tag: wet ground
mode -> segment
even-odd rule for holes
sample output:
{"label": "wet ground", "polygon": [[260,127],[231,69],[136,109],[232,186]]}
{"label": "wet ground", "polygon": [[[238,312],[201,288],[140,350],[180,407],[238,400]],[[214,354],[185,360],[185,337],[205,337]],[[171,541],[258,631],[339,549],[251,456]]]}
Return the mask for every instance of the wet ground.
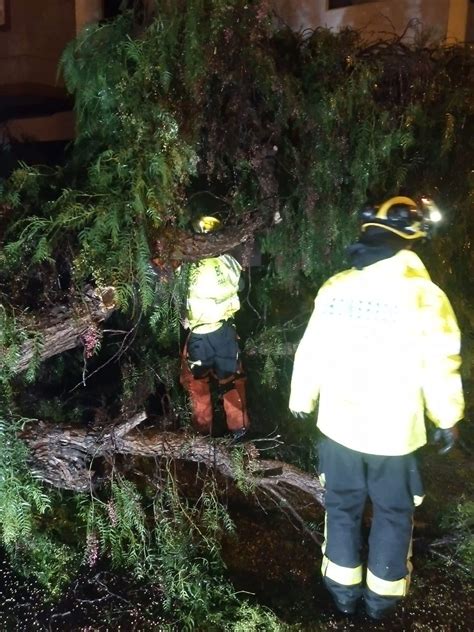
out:
{"label": "wet ground", "polygon": [[165,623],[169,623],[169,617],[163,617],[162,595],[159,589],[155,586],[130,580],[118,573],[105,568],[85,569],[64,591],[60,598],[52,602],[47,599],[44,590],[34,581],[28,581],[15,574],[5,559],[0,559],[0,632],[160,632],[165,630]]}
{"label": "wet ground", "polygon": [[[409,597],[400,605],[395,615],[384,622],[373,622],[364,613],[348,618],[338,614],[322,585],[317,572],[303,582],[296,571],[285,580],[274,581],[248,574],[233,577],[238,588],[255,593],[255,600],[270,607],[282,621],[282,631],[295,632],[355,631],[434,632],[469,632],[474,630],[474,585],[467,578],[463,580],[452,573],[452,568],[435,566],[430,558],[424,555],[418,557]],[[170,630],[162,613],[160,592],[152,587],[127,582],[124,578],[104,570],[77,578],[58,602],[51,604],[45,601],[43,592],[35,582],[25,582],[14,575],[5,562],[1,566],[2,584],[0,588],[0,630],[7,632],[51,631],[78,632],[154,632]],[[180,631],[179,621],[171,629]]]}
{"label": "wet ground", "polygon": [[288,624],[288,630],[321,632],[328,630],[349,631],[373,630],[401,632],[421,631],[430,632],[468,632],[474,630],[474,587],[471,581],[458,579],[450,573],[450,569],[434,568],[429,558],[419,558],[412,582],[410,594],[399,606],[395,614],[387,620],[376,622],[370,619],[362,612],[352,617],[345,617],[337,613],[317,574],[303,589],[300,585],[283,584],[273,586],[270,595],[267,586],[266,594],[257,592],[260,603],[265,603],[284,621]]}

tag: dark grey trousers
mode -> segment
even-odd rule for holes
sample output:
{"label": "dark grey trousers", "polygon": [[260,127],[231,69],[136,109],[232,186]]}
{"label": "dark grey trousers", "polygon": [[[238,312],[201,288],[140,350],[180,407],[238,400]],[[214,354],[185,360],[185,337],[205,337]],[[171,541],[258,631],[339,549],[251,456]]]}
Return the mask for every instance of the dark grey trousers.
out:
{"label": "dark grey trousers", "polygon": [[[353,451],[324,436],[319,446],[320,472],[324,474],[326,493],[326,538],[324,553],[329,562],[325,574],[325,584],[338,601],[353,601],[363,594],[365,599],[372,607],[383,608],[393,603],[406,593],[411,567],[410,563],[413,516],[416,499],[423,497],[423,489],[415,453],[399,456],[379,456]],[[368,543],[369,547],[367,566],[367,585],[364,590],[363,575],[360,583],[340,582],[346,570],[355,569],[361,565],[361,522],[367,499],[372,502],[373,516]]]}

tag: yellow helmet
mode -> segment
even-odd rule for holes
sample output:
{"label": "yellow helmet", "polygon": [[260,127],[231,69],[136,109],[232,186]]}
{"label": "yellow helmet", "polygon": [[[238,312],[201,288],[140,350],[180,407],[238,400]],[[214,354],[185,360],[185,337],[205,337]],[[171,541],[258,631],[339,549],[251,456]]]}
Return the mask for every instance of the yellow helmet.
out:
{"label": "yellow helmet", "polygon": [[221,221],[214,216],[210,216],[202,215],[194,219],[192,225],[195,232],[200,233],[208,233],[213,232],[221,228]]}
{"label": "yellow helmet", "polygon": [[412,198],[397,196],[389,199],[379,206],[368,206],[361,210],[360,215],[362,222],[361,231],[365,232],[369,227],[377,227],[388,231],[406,240],[413,240],[423,238],[428,236],[434,224],[442,218],[439,210],[430,198],[423,197],[419,206]]}

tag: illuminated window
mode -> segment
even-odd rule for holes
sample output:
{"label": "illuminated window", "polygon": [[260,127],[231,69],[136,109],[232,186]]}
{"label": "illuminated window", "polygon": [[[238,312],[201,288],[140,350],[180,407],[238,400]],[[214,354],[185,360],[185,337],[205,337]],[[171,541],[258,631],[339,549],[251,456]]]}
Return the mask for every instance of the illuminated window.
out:
{"label": "illuminated window", "polygon": [[[348,7],[356,5],[365,4],[377,1],[378,0],[328,0],[328,10]],[[474,0],[471,0],[472,3]]]}

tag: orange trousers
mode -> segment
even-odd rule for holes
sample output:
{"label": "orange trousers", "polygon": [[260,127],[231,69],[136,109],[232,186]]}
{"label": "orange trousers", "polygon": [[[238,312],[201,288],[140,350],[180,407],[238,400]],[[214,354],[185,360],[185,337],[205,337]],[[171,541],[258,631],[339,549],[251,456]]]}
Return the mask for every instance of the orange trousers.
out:
{"label": "orange trousers", "polygon": [[212,430],[213,418],[211,391],[211,379],[217,381],[218,389],[221,393],[227,427],[231,433],[249,427],[249,420],[246,405],[245,378],[242,373],[238,372],[224,379],[217,379],[211,368],[201,377],[196,378],[188,366],[186,346],[182,356],[180,382],[187,392],[190,399],[192,411],[192,420],[194,428],[202,434],[210,434]]}

